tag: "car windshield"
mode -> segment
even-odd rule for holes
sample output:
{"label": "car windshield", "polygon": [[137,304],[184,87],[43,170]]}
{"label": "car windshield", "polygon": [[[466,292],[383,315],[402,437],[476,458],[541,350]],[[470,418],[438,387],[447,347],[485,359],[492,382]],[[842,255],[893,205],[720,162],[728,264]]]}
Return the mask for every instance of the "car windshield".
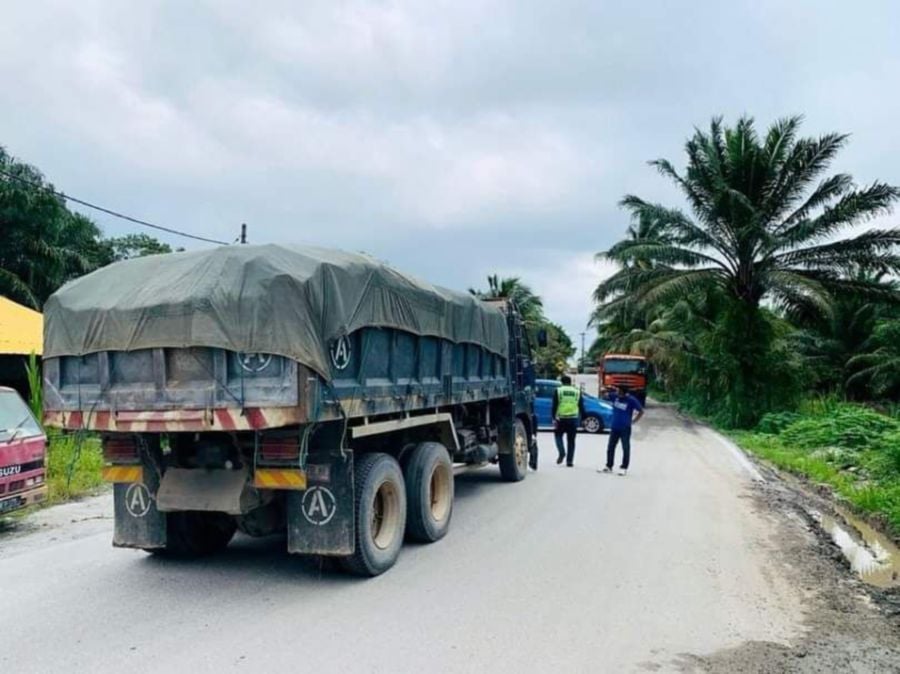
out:
{"label": "car windshield", "polygon": [[622,359],[618,360],[604,360],[604,373],[609,374],[642,374],[646,368],[646,362],[642,360],[630,359]]}
{"label": "car windshield", "polygon": [[21,437],[27,437],[39,435],[43,432],[27,406],[18,394],[12,391],[0,391],[0,440],[7,440],[14,435]]}

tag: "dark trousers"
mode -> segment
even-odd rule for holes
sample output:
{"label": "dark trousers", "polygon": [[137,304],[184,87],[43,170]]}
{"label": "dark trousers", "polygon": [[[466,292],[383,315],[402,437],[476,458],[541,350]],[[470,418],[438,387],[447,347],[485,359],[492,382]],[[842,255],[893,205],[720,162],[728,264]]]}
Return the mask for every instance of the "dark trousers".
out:
{"label": "dark trousers", "polygon": [[[575,447],[578,423],[576,418],[562,418],[556,423],[554,431],[556,445],[560,458],[566,458],[567,465],[572,465],[574,461]],[[562,439],[564,434],[566,438],[567,451],[564,449]]]}
{"label": "dark trousers", "polygon": [[607,451],[607,457],[606,466],[611,469],[614,467],[616,444],[621,440],[623,452],[623,459],[620,467],[626,470],[629,466],[630,460],[630,449],[631,427],[620,429],[612,429],[610,432]]}

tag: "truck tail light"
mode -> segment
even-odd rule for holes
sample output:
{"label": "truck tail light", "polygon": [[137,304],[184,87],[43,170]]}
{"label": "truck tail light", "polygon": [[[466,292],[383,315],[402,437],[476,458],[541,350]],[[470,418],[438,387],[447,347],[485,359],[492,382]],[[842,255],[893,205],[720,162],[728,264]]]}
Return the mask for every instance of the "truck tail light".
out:
{"label": "truck tail light", "polygon": [[134,436],[128,435],[116,435],[103,437],[103,456],[105,461],[109,463],[129,463],[139,461],[138,446]]}
{"label": "truck tail light", "polygon": [[299,439],[296,437],[265,437],[259,442],[260,458],[264,461],[290,461],[298,459],[300,452]]}

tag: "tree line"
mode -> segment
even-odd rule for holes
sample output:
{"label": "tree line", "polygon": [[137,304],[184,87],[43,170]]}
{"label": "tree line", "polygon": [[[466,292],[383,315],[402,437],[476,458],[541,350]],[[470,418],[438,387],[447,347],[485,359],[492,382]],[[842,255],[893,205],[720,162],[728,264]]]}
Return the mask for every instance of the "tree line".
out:
{"label": "tree line", "polygon": [[[507,299],[515,302],[526,326],[533,349],[534,364],[538,377],[555,378],[567,369],[567,361],[575,354],[576,349],[567,333],[561,326],[549,320],[544,313],[543,300],[531,288],[518,277],[510,277],[502,278],[495,274],[487,276],[488,288],[484,290],[470,288],[469,293],[481,299]],[[546,337],[546,345],[539,345],[537,337],[542,331]]]}
{"label": "tree line", "polygon": [[131,234],[119,237],[105,237],[99,227],[89,218],[68,208],[64,199],[53,192],[52,187],[38,169],[13,157],[0,145],[0,262],[0,294],[39,310],[48,297],[66,281],[118,260],[147,254],[171,252],[170,246],[146,234]]}
{"label": "tree line", "polygon": [[[130,234],[118,237],[105,237],[99,227],[89,218],[68,208],[65,201],[37,168],[14,158],[0,145],[0,290],[1,295],[37,309],[41,308],[47,298],[67,281],[113,262],[138,256],[172,252],[170,246],[146,234]],[[536,368],[541,375],[555,377],[564,369],[575,348],[565,331],[545,317],[541,299],[519,278],[500,278],[495,275],[488,278],[487,290],[470,290],[475,295],[485,298],[511,298],[516,301],[528,327],[532,342],[536,347],[538,331],[547,333],[547,346],[536,348]]]}
{"label": "tree line", "polygon": [[687,408],[731,427],[750,427],[766,412],[787,409],[811,392],[833,392],[856,400],[896,399],[900,392],[900,296],[895,278],[900,266],[900,229],[874,227],[861,231],[859,226],[890,213],[900,194],[899,188],[879,181],[859,187],[848,173],[825,174],[849,137],[833,132],[816,138],[800,136],[801,117],[778,120],[760,136],[751,117],[742,117],[731,127],[716,117],[706,130],[697,129],[685,144],[686,166],[682,171],[663,158],[649,163],[681,190],[689,209],[678,209],[627,194],[620,203],[632,218],[624,238],[597,257],[615,263],[618,271],[598,285],[594,295],[596,306],[591,319],[599,333],[592,352],[627,351],[648,355],[657,373],[657,386]]}

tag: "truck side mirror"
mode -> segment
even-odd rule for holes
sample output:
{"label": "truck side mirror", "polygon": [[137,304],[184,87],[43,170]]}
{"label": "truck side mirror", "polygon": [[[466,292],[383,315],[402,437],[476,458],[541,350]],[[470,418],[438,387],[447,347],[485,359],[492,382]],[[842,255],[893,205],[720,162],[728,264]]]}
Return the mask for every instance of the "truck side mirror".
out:
{"label": "truck side mirror", "polygon": [[537,341],[539,347],[546,347],[548,344],[548,335],[546,329],[540,329],[537,334]]}

